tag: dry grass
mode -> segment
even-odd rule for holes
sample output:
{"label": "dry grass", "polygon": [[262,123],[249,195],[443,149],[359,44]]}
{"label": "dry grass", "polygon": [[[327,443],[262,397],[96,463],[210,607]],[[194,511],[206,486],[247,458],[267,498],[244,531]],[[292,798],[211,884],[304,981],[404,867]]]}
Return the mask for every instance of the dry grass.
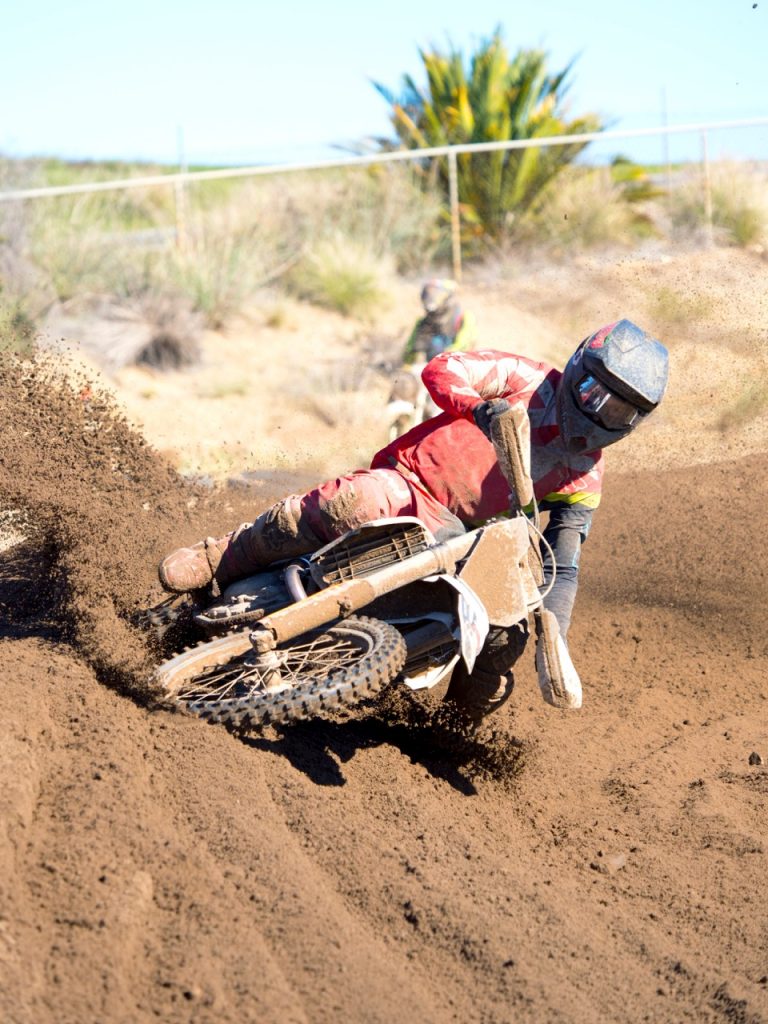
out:
{"label": "dry grass", "polygon": [[190,199],[190,212],[184,248],[173,249],[164,271],[204,314],[209,327],[218,328],[253,302],[260,289],[277,280],[298,261],[304,246],[303,230],[291,215],[289,197],[275,193],[274,188],[259,181],[252,181],[231,192],[223,202],[211,209],[193,195]]}
{"label": "dry grass", "polygon": [[668,286],[661,286],[649,299],[649,311],[652,321],[663,335],[685,329],[689,330],[707,319],[714,307],[714,300],[709,294],[688,290],[684,291]]}
{"label": "dry grass", "polygon": [[318,242],[297,265],[290,277],[290,285],[300,297],[348,316],[371,322],[387,301],[387,282],[392,279],[394,269],[390,260],[378,256],[367,246],[338,233],[332,237]]}
{"label": "dry grass", "polygon": [[749,382],[745,385],[733,404],[724,410],[718,422],[719,429],[724,432],[732,431],[749,423],[768,410],[768,382],[762,379]]}
{"label": "dry grass", "polygon": [[283,303],[275,303],[272,307],[267,309],[265,313],[265,325],[274,329],[282,329],[290,326],[290,315],[286,307]]}
{"label": "dry grass", "polygon": [[611,243],[625,246],[638,237],[636,210],[625,200],[621,186],[613,181],[608,168],[593,170],[570,168],[544,193],[534,212],[515,228],[515,236],[523,240],[547,245],[556,249],[586,249]]}
{"label": "dry grass", "polygon": [[310,367],[297,382],[292,392],[292,398],[306,410],[311,412],[325,425],[334,428],[346,428],[360,424],[372,418],[378,420],[378,410],[371,412],[371,389],[377,382],[376,372],[364,359],[355,357],[337,360],[320,366]]}
{"label": "dry grass", "polygon": [[[434,272],[430,262],[446,239],[438,197],[421,189],[410,168],[398,164],[190,185],[185,194],[184,231],[177,241],[173,191],[169,186],[0,206],[0,345],[23,348],[55,303],[92,304],[121,312],[102,318],[100,340],[89,349],[101,364],[113,368],[135,358],[162,370],[194,361],[201,322],[218,329],[264,303],[266,287],[270,305],[262,318],[272,330],[286,329],[290,293],[368,324],[382,320],[394,274]],[[699,176],[683,184],[665,204],[626,201],[626,182],[615,181],[609,169],[571,168],[543,197],[534,214],[514,226],[510,250],[522,248],[535,259],[559,255],[569,261],[577,254],[635,244],[664,209],[669,215],[675,238],[703,235],[703,193]],[[753,246],[768,244],[768,222],[765,174],[757,170],[715,167],[711,178],[718,241]],[[663,330],[679,330],[711,317],[710,300],[664,287],[651,299],[651,314]]]}
{"label": "dry grass", "polygon": [[[768,182],[764,171],[758,167],[720,163],[711,170],[710,183],[713,228],[716,240],[724,244],[746,246],[768,244]],[[702,175],[697,175],[669,195],[668,208],[674,230],[677,235],[701,237],[708,231],[705,201],[705,185]]]}
{"label": "dry grass", "polygon": [[[3,348],[26,349],[34,332],[36,323],[56,296],[47,274],[36,262],[32,238],[32,226],[27,205],[21,202],[0,203],[0,344]],[[16,182],[5,180],[0,173],[0,187],[12,187]]]}
{"label": "dry grass", "polygon": [[399,270],[424,267],[440,239],[438,201],[418,188],[409,168],[384,166],[356,172],[339,171],[189,186],[184,195],[182,229],[178,234],[173,190],[166,188],[67,197],[4,206],[0,211],[0,293],[5,308],[36,326],[50,306],[99,295],[130,309],[170,300],[203,314],[208,327],[219,328],[256,302],[259,291],[302,264],[293,281],[293,287],[311,300],[365,319],[374,315],[385,295],[385,279],[396,266]]}
{"label": "dry grass", "polygon": [[183,296],[148,288],[121,299],[108,295],[87,295],[54,305],[46,316],[44,324],[46,338],[56,343],[62,338],[77,344],[88,357],[111,372],[133,363],[159,370],[177,370],[194,364],[199,359],[199,341],[203,324],[202,317]]}
{"label": "dry grass", "polygon": [[250,384],[241,374],[231,373],[202,387],[198,393],[200,398],[215,400],[220,400],[235,397],[244,397],[250,392]]}

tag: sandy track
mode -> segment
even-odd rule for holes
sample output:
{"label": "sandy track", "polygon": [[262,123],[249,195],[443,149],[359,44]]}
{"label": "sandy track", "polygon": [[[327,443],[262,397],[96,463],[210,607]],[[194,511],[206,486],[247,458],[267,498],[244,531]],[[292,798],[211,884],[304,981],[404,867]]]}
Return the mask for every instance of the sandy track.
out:
{"label": "sandy track", "polygon": [[[428,734],[375,710],[363,721],[314,723],[244,741],[194,720],[147,709],[112,663],[97,656],[65,616],[78,613],[90,578],[125,611],[150,589],[151,559],[144,554],[135,579],[103,574],[104,556],[126,569],[125,544],[144,522],[134,514],[161,476],[126,474],[96,547],[70,530],[64,501],[50,527],[63,547],[49,556],[83,575],[57,583],[56,602],[15,603],[31,563],[22,559],[0,588],[6,614],[0,661],[3,831],[0,835],[0,1012],[15,1024],[94,1020],[239,1021],[627,1021],[756,1022],[768,1019],[768,937],[765,893],[768,768],[748,763],[753,750],[768,761],[767,646],[762,632],[766,558],[754,496],[768,468],[764,456],[655,475],[612,477],[586,557],[574,640],[588,696],[582,713],[560,714],[540,702],[529,657],[520,673],[514,702],[498,715],[491,753],[507,746],[509,756],[479,772],[434,750]],[[175,483],[158,506],[157,536],[184,539],[203,512],[178,500]],[[233,516],[238,496],[220,495],[204,511],[205,518]],[[111,634],[99,612],[97,645]],[[66,483],[77,490],[83,467]]]}

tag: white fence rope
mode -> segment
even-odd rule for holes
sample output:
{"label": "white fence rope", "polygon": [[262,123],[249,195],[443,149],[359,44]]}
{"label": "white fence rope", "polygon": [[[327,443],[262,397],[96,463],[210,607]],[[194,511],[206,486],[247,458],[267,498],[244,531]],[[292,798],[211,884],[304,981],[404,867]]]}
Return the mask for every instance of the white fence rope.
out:
{"label": "white fence rope", "polygon": [[306,163],[268,164],[236,168],[229,168],[192,172],[182,172],[80,184],[23,189],[0,192],[0,202],[164,185],[174,185],[192,182],[358,166],[475,153],[598,142],[613,139],[626,139],[688,133],[698,133],[704,135],[709,131],[738,128],[768,126],[768,117],[757,119],[685,124],[623,131],[617,130],[527,139],[521,139],[391,151],[370,155]]}

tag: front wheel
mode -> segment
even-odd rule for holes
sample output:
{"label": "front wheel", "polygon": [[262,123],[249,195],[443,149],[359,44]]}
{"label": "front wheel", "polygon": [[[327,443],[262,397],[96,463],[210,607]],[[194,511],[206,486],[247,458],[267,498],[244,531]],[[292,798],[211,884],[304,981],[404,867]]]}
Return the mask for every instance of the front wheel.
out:
{"label": "front wheel", "polygon": [[261,674],[254,664],[253,650],[247,630],[223,636],[178,655],[158,668],[155,674],[155,682],[171,702],[204,719],[240,728],[255,728],[314,716],[344,704],[353,704],[373,694],[396,677],[406,661],[406,645],[401,635],[393,626],[375,619],[351,617],[325,630],[306,634],[278,647],[281,662],[279,687],[265,688]]}

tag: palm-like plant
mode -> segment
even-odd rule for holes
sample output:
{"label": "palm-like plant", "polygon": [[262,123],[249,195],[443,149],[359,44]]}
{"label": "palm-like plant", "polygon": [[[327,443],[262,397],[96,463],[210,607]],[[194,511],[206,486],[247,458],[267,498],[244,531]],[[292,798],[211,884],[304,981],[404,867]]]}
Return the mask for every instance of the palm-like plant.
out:
{"label": "palm-like plant", "polygon": [[[595,131],[602,127],[597,115],[588,114],[570,121],[565,118],[564,101],[571,65],[551,76],[546,69],[546,54],[537,50],[520,50],[511,60],[499,28],[489,39],[482,41],[466,68],[462,53],[453,48],[446,54],[436,49],[419,51],[427,77],[427,87],[421,90],[410,75],[404,75],[399,96],[379,83],[372,83],[391,106],[391,120],[400,144],[412,148],[538,138]],[[497,239],[502,236],[513,218],[530,209],[545,188],[563,168],[573,162],[585,143],[460,155],[457,162],[459,199],[465,229]],[[447,192],[448,176],[446,161],[435,161],[433,172]],[[384,147],[392,144],[380,139]]]}

